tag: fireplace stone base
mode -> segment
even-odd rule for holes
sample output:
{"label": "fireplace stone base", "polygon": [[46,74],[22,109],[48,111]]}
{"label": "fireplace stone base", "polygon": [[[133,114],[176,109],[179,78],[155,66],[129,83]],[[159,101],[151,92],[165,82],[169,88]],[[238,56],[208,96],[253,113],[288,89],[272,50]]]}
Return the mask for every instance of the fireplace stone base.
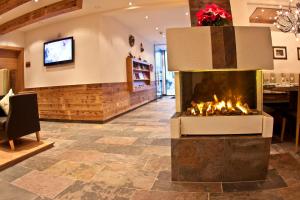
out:
{"label": "fireplace stone base", "polygon": [[203,136],[187,137],[173,138],[171,143],[172,169],[172,181],[198,182],[224,182],[245,181],[264,180],[267,174],[270,152],[271,138],[264,138],[260,135],[222,136]]}

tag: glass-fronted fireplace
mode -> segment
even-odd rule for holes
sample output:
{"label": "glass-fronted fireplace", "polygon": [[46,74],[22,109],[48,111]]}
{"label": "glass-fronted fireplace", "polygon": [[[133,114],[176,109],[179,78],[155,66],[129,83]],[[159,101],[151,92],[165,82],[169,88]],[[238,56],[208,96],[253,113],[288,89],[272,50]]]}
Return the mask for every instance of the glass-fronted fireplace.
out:
{"label": "glass-fronted fireplace", "polygon": [[259,96],[257,87],[260,83],[259,78],[259,71],[216,71],[194,72],[183,72],[180,74],[181,84],[181,98],[183,114],[189,116],[218,116],[222,115],[226,116],[237,115],[251,115],[260,113],[261,103],[262,105],[261,99],[256,98]]}

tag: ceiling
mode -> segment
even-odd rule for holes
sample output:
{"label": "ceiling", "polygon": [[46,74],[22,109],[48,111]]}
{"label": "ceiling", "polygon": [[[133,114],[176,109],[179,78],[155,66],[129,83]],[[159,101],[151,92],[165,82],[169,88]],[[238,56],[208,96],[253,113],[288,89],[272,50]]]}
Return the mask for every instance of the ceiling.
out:
{"label": "ceiling", "polygon": [[[20,29],[20,31],[26,31],[49,24],[68,19],[93,13],[101,13],[107,16],[112,17],[147,39],[158,44],[161,43],[165,43],[164,34],[167,28],[174,27],[186,27],[190,26],[190,20],[189,11],[188,0],[83,0],[83,9],[44,20],[27,26]],[[0,24],[4,23],[24,14],[59,1],[61,0],[39,0],[37,3],[32,0],[0,16]],[[287,4],[288,0],[244,0],[248,2],[249,13],[249,17],[256,9],[257,15],[261,15],[257,9],[258,7],[271,8],[276,8],[280,4]],[[131,10],[129,8],[129,2],[132,2]]]}
{"label": "ceiling", "polygon": [[[21,31],[28,31],[45,25],[72,18],[94,13],[101,13],[104,15],[112,17],[119,21],[150,41],[157,43],[165,43],[164,33],[167,27],[171,27],[190,26],[190,18],[185,14],[189,12],[188,0],[109,0],[83,0],[83,9],[54,17],[35,23],[19,29]],[[24,14],[59,1],[61,0],[40,0],[37,2],[31,1],[20,6],[0,16],[0,24],[4,23]],[[129,2],[133,2],[130,10]],[[144,18],[148,15],[148,19]]]}

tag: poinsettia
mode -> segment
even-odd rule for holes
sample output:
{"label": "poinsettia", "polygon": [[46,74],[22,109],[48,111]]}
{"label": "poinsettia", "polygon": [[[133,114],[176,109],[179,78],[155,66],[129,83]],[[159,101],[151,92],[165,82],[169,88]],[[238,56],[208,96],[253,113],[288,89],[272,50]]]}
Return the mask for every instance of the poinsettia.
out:
{"label": "poinsettia", "polygon": [[227,11],[215,4],[207,4],[205,8],[198,11],[196,15],[198,22],[198,26],[222,26],[229,23],[231,20],[232,22],[232,17],[230,13],[227,12]]}

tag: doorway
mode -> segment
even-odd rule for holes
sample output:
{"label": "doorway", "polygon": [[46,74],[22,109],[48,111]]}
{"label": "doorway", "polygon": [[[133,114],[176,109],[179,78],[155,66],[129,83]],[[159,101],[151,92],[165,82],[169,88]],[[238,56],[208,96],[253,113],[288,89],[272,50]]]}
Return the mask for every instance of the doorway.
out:
{"label": "doorway", "polygon": [[175,94],[175,73],[173,72],[169,72],[168,69],[168,61],[167,63],[168,55],[166,45],[155,45],[155,51],[156,71],[156,77],[157,95],[158,97],[165,96],[174,96]]}

